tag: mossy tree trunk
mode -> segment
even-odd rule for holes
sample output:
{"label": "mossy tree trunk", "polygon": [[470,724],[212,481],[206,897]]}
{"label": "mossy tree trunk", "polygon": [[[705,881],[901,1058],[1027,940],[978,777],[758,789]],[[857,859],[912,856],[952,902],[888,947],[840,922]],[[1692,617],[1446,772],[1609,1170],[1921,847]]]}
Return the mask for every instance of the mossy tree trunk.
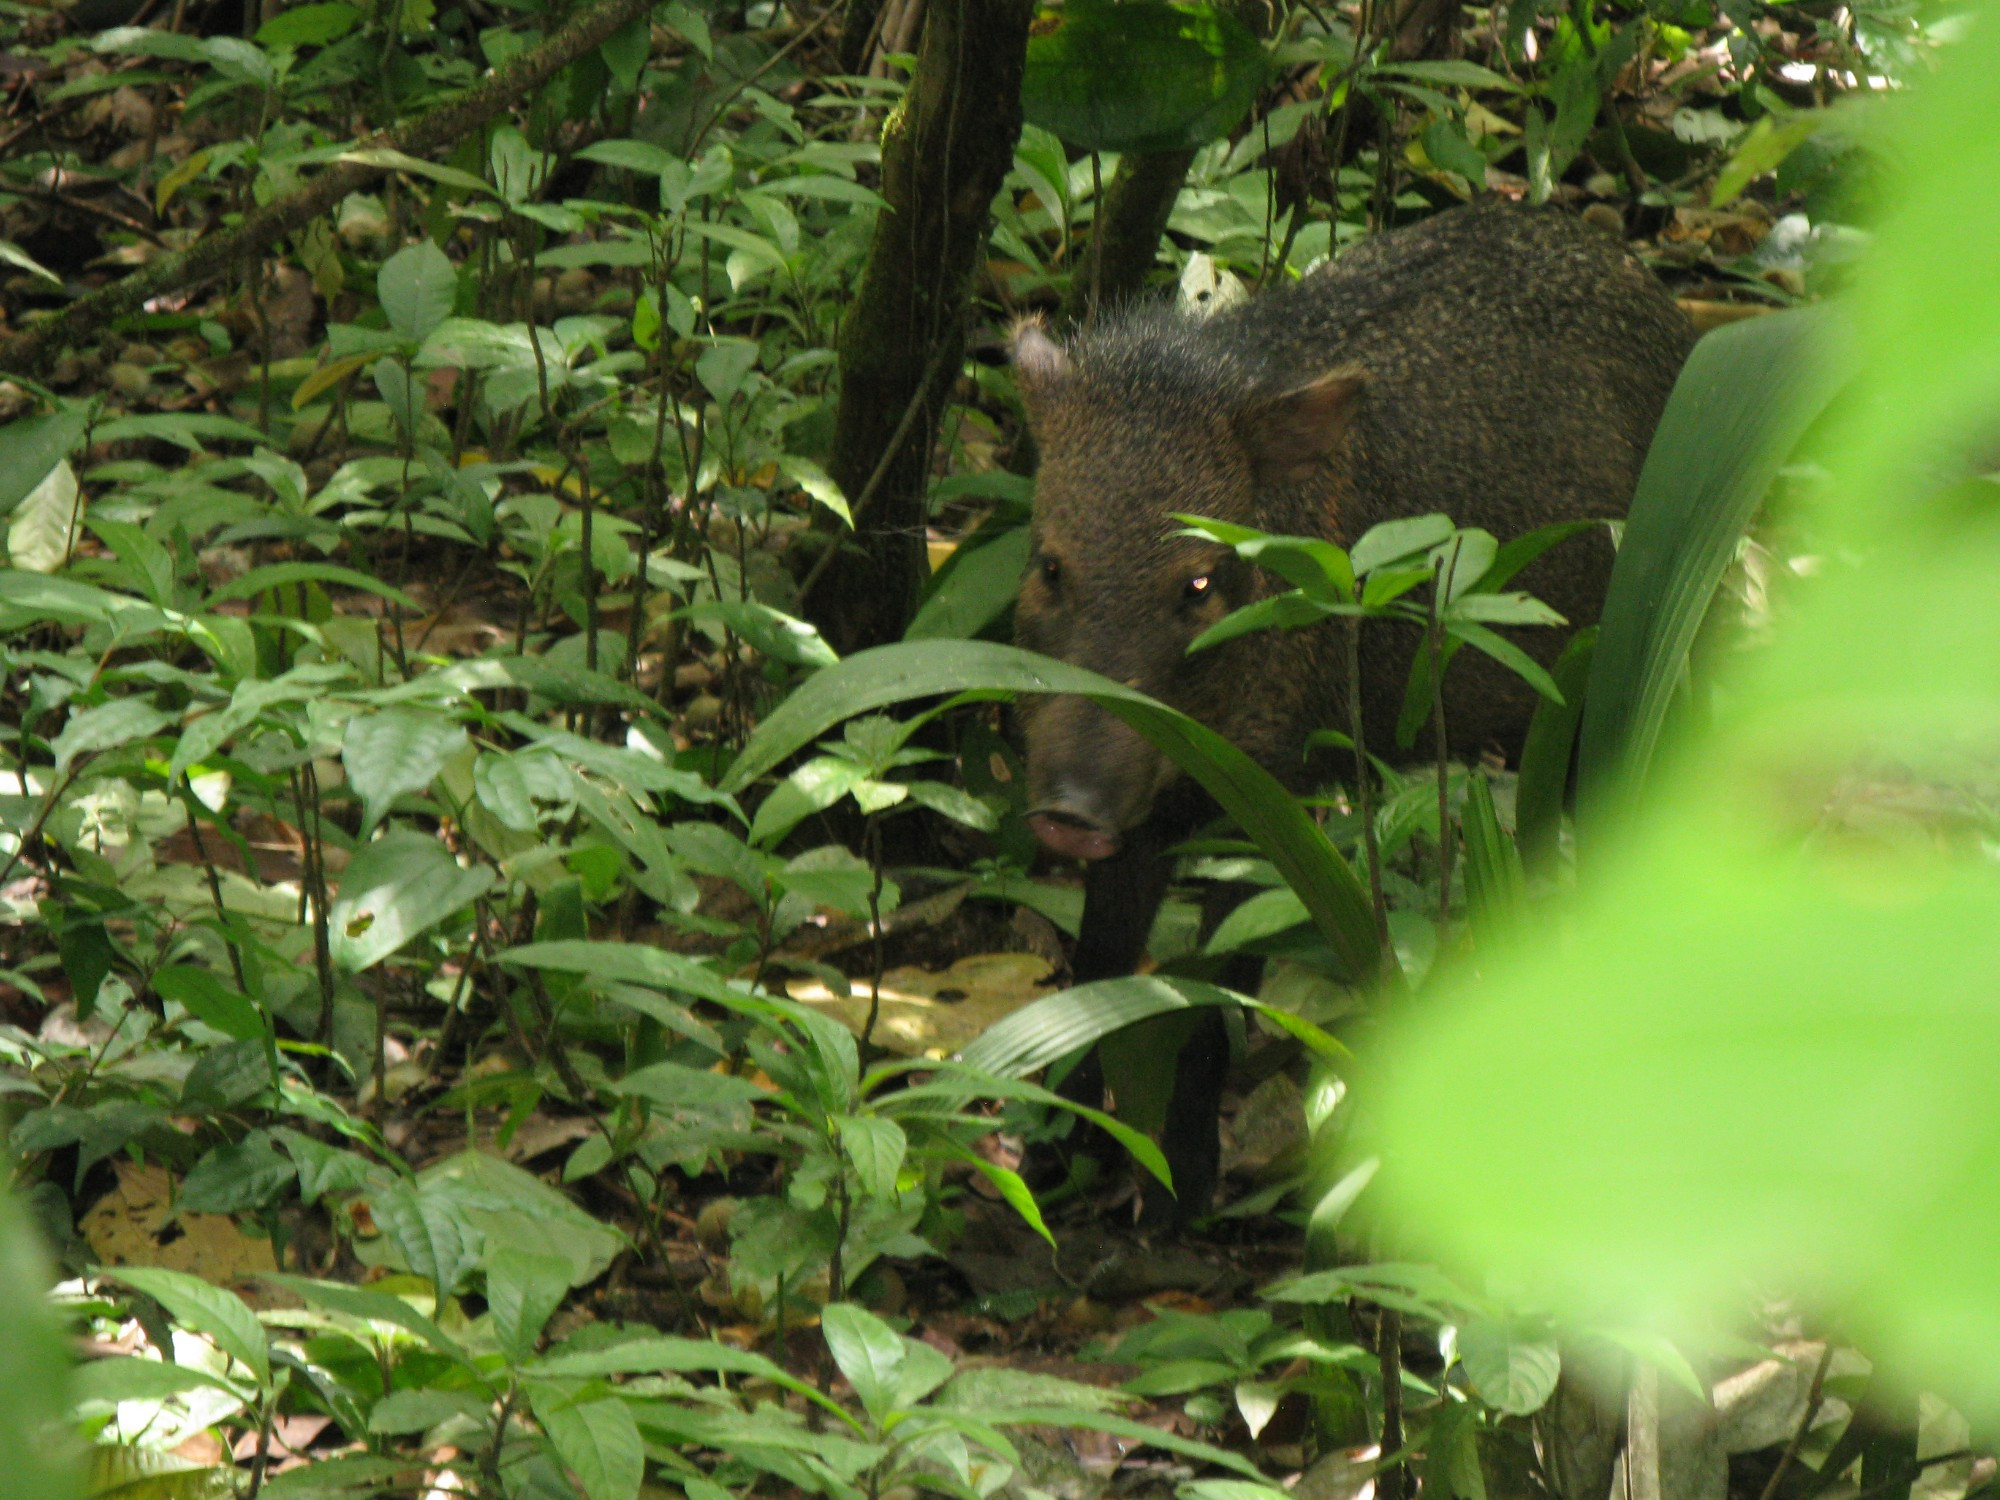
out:
{"label": "mossy tree trunk", "polygon": [[1020,92],[1032,0],[929,0],[915,77],[904,103],[885,127],[882,192],[886,202],[840,343],[841,390],[830,469],[855,508],[856,534],[832,536],[839,549],[812,583],[804,608],[830,643],[843,654],[899,638],[914,609],[926,571],[926,502],[935,434],[961,366],[972,283],[986,248],[991,204],[1011,166],[1021,123]]}

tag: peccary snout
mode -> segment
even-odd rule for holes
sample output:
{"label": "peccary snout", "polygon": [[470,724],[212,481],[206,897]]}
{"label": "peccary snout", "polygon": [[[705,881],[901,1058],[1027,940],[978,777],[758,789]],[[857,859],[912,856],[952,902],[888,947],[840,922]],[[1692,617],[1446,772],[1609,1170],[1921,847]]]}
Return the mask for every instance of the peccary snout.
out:
{"label": "peccary snout", "polygon": [[1150,744],[1106,711],[1084,698],[1056,696],[1026,713],[1031,829],[1044,847],[1062,856],[1086,860],[1104,859],[1118,852],[1125,833],[1145,819],[1159,790],[1173,777],[1174,768]]}

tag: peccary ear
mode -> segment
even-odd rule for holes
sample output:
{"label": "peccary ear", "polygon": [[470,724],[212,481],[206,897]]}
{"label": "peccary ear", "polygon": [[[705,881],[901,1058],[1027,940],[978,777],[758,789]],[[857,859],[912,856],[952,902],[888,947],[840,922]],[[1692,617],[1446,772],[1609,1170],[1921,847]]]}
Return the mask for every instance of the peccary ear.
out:
{"label": "peccary ear", "polygon": [[1017,379],[1024,393],[1031,401],[1048,393],[1051,388],[1069,375],[1073,366],[1069,357],[1044,331],[1039,319],[1030,318],[1017,323],[1013,332],[1012,353]]}
{"label": "peccary ear", "polygon": [[1235,424],[1263,483],[1282,486],[1304,482],[1338,451],[1347,434],[1368,378],[1360,367],[1348,366],[1331,371],[1311,382],[1253,404],[1238,415]]}

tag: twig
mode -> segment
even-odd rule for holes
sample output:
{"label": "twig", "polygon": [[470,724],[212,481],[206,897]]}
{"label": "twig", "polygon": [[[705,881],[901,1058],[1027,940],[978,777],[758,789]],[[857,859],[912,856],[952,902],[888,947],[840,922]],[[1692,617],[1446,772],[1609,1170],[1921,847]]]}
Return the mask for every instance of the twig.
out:
{"label": "twig", "polygon": [[1796,1457],[1818,1414],[1823,1398],[1823,1386],[1832,1358],[1833,1346],[1830,1340],[1823,1346],[1811,1380],[1803,1412],[1799,1421],[1760,1495],[1759,1500],[1776,1500],[1780,1485],[1789,1467]]}

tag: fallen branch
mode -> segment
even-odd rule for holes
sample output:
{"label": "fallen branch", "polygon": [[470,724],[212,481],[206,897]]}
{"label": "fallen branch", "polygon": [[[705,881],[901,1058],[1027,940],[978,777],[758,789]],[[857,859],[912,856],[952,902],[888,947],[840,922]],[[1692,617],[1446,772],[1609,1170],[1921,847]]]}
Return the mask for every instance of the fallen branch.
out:
{"label": "fallen branch", "polygon": [[240,224],[84,297],[60,313],[21,332],[0,348],[0,372],[30,376],[45,368],[59,350],[167,293],[195,286],[300,229],[393,168],[380,153],[417,157],[460,141],[494,115],[649,11],[653,0],[595,0],[537,46],[516,56],[458,97],[390,131],[379,132],[356,143],[352,155],[369,155],[371,160],[341,159],[302,188],[249,212]]}

